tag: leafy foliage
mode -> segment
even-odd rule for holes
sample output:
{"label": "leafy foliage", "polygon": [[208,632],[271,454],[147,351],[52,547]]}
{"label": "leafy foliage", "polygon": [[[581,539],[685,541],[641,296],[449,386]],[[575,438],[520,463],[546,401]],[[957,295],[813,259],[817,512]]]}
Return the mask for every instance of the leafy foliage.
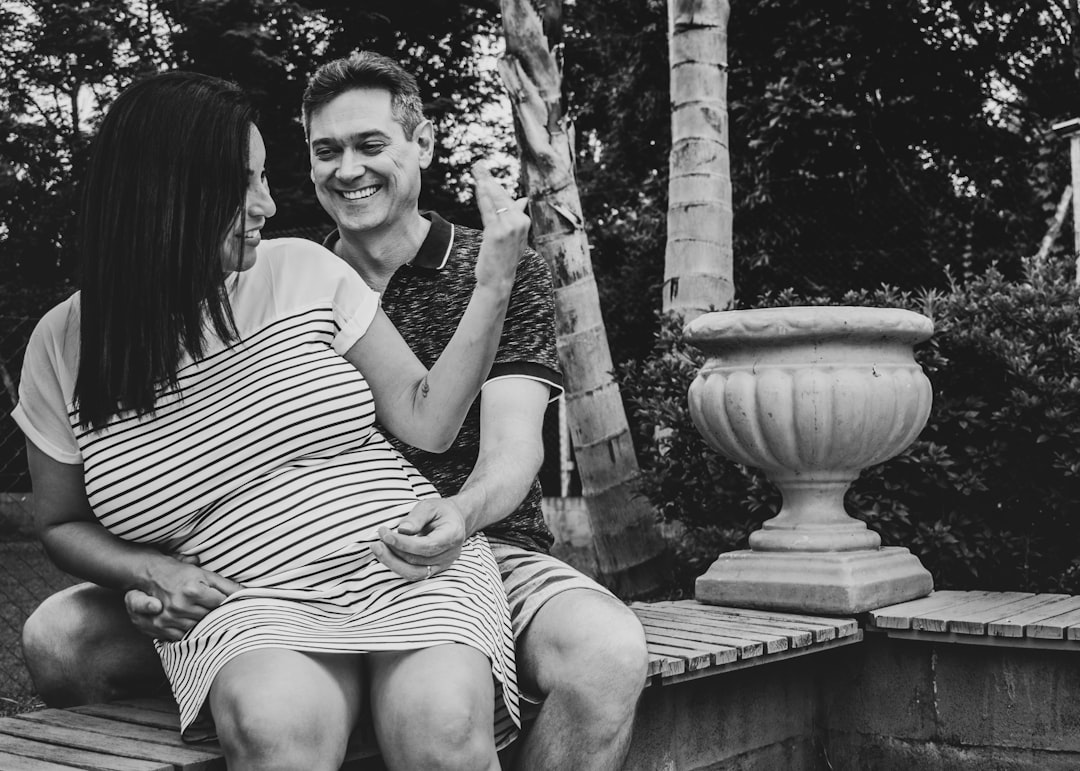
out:
{"label": "leafy foliage", "polygon": [[[965,282],[953,281],[945,289],[910,293],[889,288],[845,294],[842,304],[909,308],[933,317],[936,330],[932,340],[916,349],[916,356],[934,386],[934,403],[928,425],[914,444],[900,456],[868,470],[853,484],[845,503],[850,513],[863,519],[889,544],[909,547],[933,573],[938,588],[1080,592],[1080,465],[1080,291],[1057,267],[1026,268],[1022,281],[1011,281],[995,268]],[[761,472],[721,459],[696,433],[686,405],[685,394],[702,360],[701,353],[682,340],[680,327],[668,320],[659,335],[650,358],[621,367],[619,379],[638,432],[644,491],[665,518],[685,523],[689,580],[719,551],[745,547],[749,532],[779,509],[779,496]],[[760,307],[827,303],[827,298],[801,297],[789,291],[761,297]]]}

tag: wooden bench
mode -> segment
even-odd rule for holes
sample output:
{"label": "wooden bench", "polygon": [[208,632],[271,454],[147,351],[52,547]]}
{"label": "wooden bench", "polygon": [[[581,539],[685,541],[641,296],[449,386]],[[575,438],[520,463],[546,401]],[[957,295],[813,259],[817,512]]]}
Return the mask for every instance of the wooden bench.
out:
{"label": "wooden bench", "polygon": [[[136,699],[64,709],[48,709],[0,719],[0,768],[4,771],[70,771],[74,769],[99,769],[106,771],[207,771],[225,768],[219,745],[213,743],[185,744],[178,736],[176,706],[162,700]],[[672,686],[680,682],[803,655],[858,642],[863,633],[854,619],[821,617],[710,606],[689,601],[632,604],[646,631],[649,654],[648,687]],[[375,746],[359,740],[351,747],[343,769],[382,769]]]}
{"label": "wooden bench", "polygon": [[879,632],[898,639],[1023,648],[1068,649],[1080,651],[1080,596],[1013,592],[957,591],[936,591],[927,597],[868,612],[865,624],[866,631]]}

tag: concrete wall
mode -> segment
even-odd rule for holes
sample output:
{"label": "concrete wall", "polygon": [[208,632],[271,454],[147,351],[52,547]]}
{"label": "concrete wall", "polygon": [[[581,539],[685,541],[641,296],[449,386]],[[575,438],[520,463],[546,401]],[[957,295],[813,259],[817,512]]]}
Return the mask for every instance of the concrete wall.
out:
{"label": "concrete wall", "polygon": [[896,640],[869,633],[835,675],[825,694],[829,754],[834,769],[898,769],[923,771],[975,769],[1080,769],[1080,644],[1074,652]]}
{"label": "concrete wall", "polygon": [[891,640],[875,633],[859,644],[674,685],[646,688],[627,766],[628,771],[710,769],[749,771],[1020,771],[1080,770],[1080,651],[1059,651]]}

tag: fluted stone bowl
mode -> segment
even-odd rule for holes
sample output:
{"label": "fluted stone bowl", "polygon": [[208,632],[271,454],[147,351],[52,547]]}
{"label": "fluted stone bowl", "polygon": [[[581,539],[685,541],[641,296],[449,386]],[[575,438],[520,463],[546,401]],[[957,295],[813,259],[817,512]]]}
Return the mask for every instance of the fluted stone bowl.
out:
{"label": "fluted stone bowl", "polygon": [[880,537],[844,511],[844,493],[863,470],[902,453],[919,435],[930,413],[932,395],[930,382],[913,358],[913,346],[933,335],[931,319],[904,309],[836,306],[774,308],[706,313],[686,325],[686,339],[705,353],[707,360],[689,389],[689,406],[694,423],[712,448],[733,461],[761,469],[780,490],[784,501],[780,512],[749,537],[752,551],[835,551],[879,548]]}

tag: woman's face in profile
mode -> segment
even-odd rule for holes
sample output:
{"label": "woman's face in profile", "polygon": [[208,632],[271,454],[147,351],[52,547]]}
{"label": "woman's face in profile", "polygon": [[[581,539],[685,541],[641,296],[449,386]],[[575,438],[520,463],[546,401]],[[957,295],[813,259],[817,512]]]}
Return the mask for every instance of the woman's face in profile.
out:
{"label": "woman's face in profile", "polygon": [[259,130],[252,125],[249,136],[249,167],[247,171],[248,186],[243,211],[238,214],[226,236],[222,251],[222,263],[226,271],[244,271],[253,266],[257,258],[256,249],[261,239],[260,231],[268,219],[276,213],[276,206],[271,196],[265,170],[266,150]]}

